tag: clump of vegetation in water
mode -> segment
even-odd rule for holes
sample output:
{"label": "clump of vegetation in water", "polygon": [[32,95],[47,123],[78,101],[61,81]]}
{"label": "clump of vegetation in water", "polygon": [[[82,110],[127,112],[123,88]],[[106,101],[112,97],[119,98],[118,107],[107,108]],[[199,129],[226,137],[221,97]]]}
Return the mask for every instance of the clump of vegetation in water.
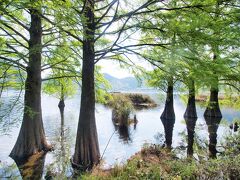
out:
{"label": "clump of vegetation in water", "polygon": [[[151,97],[147,95],[138,93],[113,93],[112,95],[113,99],[115,98],[122,97],[126,99],[126,98],[131,102],[134,107],[134,108],[138,109],[141,108],[145,108],[156,107],[157,105]],[[111,108],[112,104],[111,101],[113,100],[110,98],[109,97],[109,102],[106,104],[109,105]]]}
{"label": "clump of vegetation in water", "polygon": [[128,125],[128,121],[130,114],[133,110],[134,109],[131,101],[126,96],[119,94],[118,95],[114,95],[112,99],[109,103],[109,104],[113,109],[112,114],[112,118],[115,123],[121,126],[123,125],[127,126]]}
{"label": "clump of vegetation in water", "polygon": [[151,100],[151,97],[147,95],[135,93],[132,93],[128,94],[124,94],[129,97],[129,98],[132,102],[134,105],[135,106],[142,106],[151,107],[155,107],[156,105],[156,104],[152,98]]}

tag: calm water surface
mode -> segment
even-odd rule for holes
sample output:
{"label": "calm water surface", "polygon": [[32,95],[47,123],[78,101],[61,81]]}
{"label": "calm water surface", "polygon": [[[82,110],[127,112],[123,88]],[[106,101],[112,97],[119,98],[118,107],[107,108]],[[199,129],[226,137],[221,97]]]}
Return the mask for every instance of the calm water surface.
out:
{"label": "calm water surface", "polygon": [[[156,108],[135,111],[138,121],[136,126],[132,125],[127,129],[117,130],[112,123],[111,114],[112,114],[111,109],[99,104],[96,105],[96,119],[101,155],[105,149],[103,156],[106,168],[117,163],[123,163],[131,156],[140,150],[145,143],[157,143],[156,135],[165,133],[159,117],[164,107],[164,103],[158,99],[158,94],[154,92],[152,93],[147,93],[159,104]],[[70,99],[65,102],[64,122],[64,126],[61,127],[61,120],[58,106],[58,101],[56,98],[43,94],[42,101],[43,121],[48,141],[55,145],[55,151],[51,152],[46,155],[44,170],[44,175],[48,170],[59,171],[66,171],[67,176],[71,174],[71,169],[69,166],[69,160],[74,150],[75,140],[77,128],[80,105],[80,96]],[[10,135],[0,135],[0,158],[1,162],[0,171],[0,179],[4,177],[7,173],[8,176],[13,175],[20,178],[18,170],[14,163],[14,161],[10,158],[8,156],[16,141],[20,127],[14,127],[7,133]],[[180,99],[178,95],[175,95],[174,105],[176,117],[176,121],[173,134],[173,148],[184,143],[181,134],[186,131],[186,125],[183,116],[186,106]],[[198,118],[196,125],[196,135],[207,140],[208,138],[207,126],[203,117],[204,108],[197,106]],[[230,108],[222,108],[223,119],[222,122],[227,122],[229,123],[236,118],[240,118],[240,112]],[[221,123],[218,130],[218,140],[220,141],[223,135],[228,128]],[[13,166],[12,167],[8,169],[9,166]]]}

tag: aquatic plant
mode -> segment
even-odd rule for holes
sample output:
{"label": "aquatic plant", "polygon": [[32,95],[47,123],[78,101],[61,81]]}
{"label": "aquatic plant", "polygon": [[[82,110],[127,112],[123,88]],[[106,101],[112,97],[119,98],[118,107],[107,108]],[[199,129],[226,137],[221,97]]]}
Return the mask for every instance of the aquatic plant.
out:
{"label": "aquatic plant", "polygon": [[121,126],[125,125],[126,126],[128,125],[128,121],[130,114],[133,110],[134,109],[132,103],[129,98],[128,98],[124,95],[118,94],[113,96],[113,100],[110,102],[110,106],[113,108],[112,113],[112,120],[117,124]]}

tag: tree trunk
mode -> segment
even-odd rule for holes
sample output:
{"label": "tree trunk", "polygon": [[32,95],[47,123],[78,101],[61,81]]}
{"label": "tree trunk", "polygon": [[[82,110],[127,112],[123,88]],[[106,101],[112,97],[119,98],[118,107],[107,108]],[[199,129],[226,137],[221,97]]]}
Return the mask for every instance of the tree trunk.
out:
{"label": "tree trunk", "polygon": [[218,92],[219,92],[218,88],[216,88],[212,87],[210,91],[210,100],[208,105],[204,113],[204,117],[206,117],[204,118],[209,117],[222,118],[221,110],[220,109],[218,99]]}
{"label": "tree trunk", "polygon": [[75,150],[72,161],[72,166],[83,171],[91,169],[95,164],[99,163],[100,158],[100,154],[98,140],[95,118],[95,99],[94,76],[94,60],[95,56],[94,49],[94,29],[95,31],[94,22],[94,0],[87,0],[84,11],[85,19],[84,26],[84,30],[85,37],[83,41],[83,54],[82,77],[82,85],[81,104],[77,135],[76,140]]}
{"label": "tree trunk", "polygon": [[64,112],[65,104],[64,100],[60,100],[58,106],[60,111],[61,117],[61,119]]}
{"label": "tree trunk", "polygon": [[61,121],[61,137],[64,136],[64,111],[65,105],[64,100],[60,100],[58,106],[60,111]]}
{"label": "tree trunk", "polygon": [[187,107],[185,113],[184,112],[184,117],[193,118],[197,118],[196,106],[195,99],[195,84],[193,80],[192,79],[189,85],[189,93]]}
{"label": "tree trunk", "polygon": [[188,143],[187,154],[190,158],[191,157],[193,156],[193,145],[194,141],[195,127],[197,119],[196,105],[195,100],[195,84],[193,80],[191,80],[189,86],[189,93],[187,106],[186,110],[184,114],[184,118],[187,126],[188,139]]}
{"label": "tree trunk", "polygon": [[[218,99],[219,87],[218,88],[219,84],[218,76],[216,72],[216,71],[213,70],[213,75],[212,73],[213,78],[210,91],[210,100],[208,105],[204,113],[204,117],[211,117],[220,118],[221,120],[222,116],[221,111],[219,105]],[[218,46],[212,46],[214,54],[213,57],[213,63],[218,60],[219,53],[219,49]]]}
{"label": "tree trunk", "polygon": [[165,133],[165,142],[167,146],[167,148],[171,148],[172,142],[172,137],[173,129],[175,122],[175,116],[173,102],[173,78],[171,78],[168,82],[167,94],[164,111],[163,112],[160,118],[163,124]]}
{"label": "tree trunk", "polygon": [[27,69],[27,76],[25,84],[24,109],[23,119],[21,127],[17,141],[15,145],[10,154],[10,156],[15,160],[21,160],[30,156],[42,150],[46,151],[50,150],[50,146],[47,144],[42,120],[41,101],[41,56],[42,46],[41,42],[42,38],[42,31],[40,13],[39,11],[31,9],[30,11],[31,17],[31,26],[29,31],[30,35],[29,48],[29,63]]}
{"label": "tree trunk", "polygon": [[61,120],[61,127],[63,127],[64,123],[64,111],[65,105],[64,98],[65,100],[64,93],[64,87],[61,83],[61,95],[60,100],[58,104],[59,110],[60,110]]}

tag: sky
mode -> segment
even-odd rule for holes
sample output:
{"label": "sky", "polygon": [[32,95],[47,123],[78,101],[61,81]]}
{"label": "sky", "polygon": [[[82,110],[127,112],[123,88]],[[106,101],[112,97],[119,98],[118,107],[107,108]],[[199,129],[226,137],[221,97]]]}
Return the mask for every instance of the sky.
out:
{"label": "sky", "polygon": [[110,75],[115,77],[118,78],[133,77],[133,76],[129,70],[125,69],[124,69],[120,67],[118,62],[116,62],[108,60],[103,60],[98,63],[98,65],[102,67],[102,68],[101,72],[104,73],[110,74]]}
{"label": "sky", "polygon": [[[104,73],[110,74],[110,75],[115,77],[118,78],[132,77],[134,76],[129,69],[125,69],[121,68],[118,62],[117,61],[109,60],[101,60],[96,64],[102,67],[101,72]],[[143,60],[139,60],[135,58],[133,61],[135,64],[142,67],[146,70],[152,70],[153,68],[150,64]]]}

